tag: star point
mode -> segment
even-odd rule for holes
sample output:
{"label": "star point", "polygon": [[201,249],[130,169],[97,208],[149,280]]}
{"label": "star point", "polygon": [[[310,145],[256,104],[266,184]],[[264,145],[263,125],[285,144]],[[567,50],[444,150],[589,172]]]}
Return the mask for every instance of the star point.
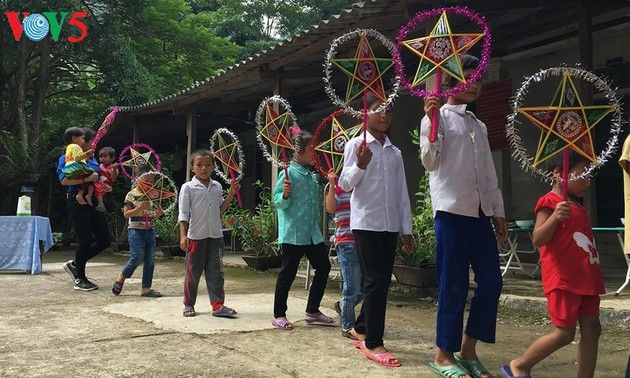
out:
{"label": "star point", "polygon": [[354,58],[341,59],[333,59],[332,63],[340,69],[345,74],[349,77],[346,92],[345,103],[348,104],[366,92],[370,92],[383,101],[387,101],[383,81],[383,76],[393,65],[393,59],[389,58],[376,58],[374,54],[371,46],[365,34],[361,34],[358,46],[355,52]]}
{"label": "star point", "polygon": [[592,162],[596,162],[597,158],[594,147],[592,129],[614,110],[614,105],[602,105],[584,106],[569,72],[565,72],[549,107],[521,107],[517,109],[519,113],[539,128],[541,132],[533,164],[536,166],[559,153],[566,148],[572,149]]}
{"label": "star point", "polygon": [[461,63],[460,56],[464,54],[486,34],[482,33],[453,33],[449,24],[446,11],[444,11],[428,36],[402,41],[402,44],[420,58],[412,84],[412,88],[417,86],[435,73],[437,69],[441,69],[445,73],[463,83],[466,82]]}

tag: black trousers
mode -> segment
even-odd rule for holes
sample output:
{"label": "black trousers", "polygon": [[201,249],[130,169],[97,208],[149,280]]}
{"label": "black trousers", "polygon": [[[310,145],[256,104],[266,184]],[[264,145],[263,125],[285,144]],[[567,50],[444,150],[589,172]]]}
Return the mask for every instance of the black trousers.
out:
{"label": "black trousers", "polygon": [[364,281],[364,297],[362,306],[354,328],[357,333],[366,335],[365,346],[372,349],[383,345],[383,340],[388,292],[391,282],[391,277],[394,261],[398,234],[390,232],[380,232],[360,230],[353,230],[354,237]]}
{"label": "black trousers", "polygon": [[277,279],[275,291],[274,304],[274,318],[285,317],[286,315],[288,295],[298,270],[301,258],[305,255],[310,262],[315,272],[309,293],[306,311],[308,313],[315,313],[319,312],[319,307],[324,294],[331,266],[326,249],[323,243],[315,245],[301,245],[281,244],[282,256],[282,267]]}
{"label": "black trousers", "polygon": [[96,211],[94,207],[87,205],[79,205],[72,194],[67,200],[67,206],[78,241],[78,246],[75,253],[75,262],[77,269],[77,278],[85,278],[85,267],[87,262],[101,252],[110,245],[110,237],[106,213]]}

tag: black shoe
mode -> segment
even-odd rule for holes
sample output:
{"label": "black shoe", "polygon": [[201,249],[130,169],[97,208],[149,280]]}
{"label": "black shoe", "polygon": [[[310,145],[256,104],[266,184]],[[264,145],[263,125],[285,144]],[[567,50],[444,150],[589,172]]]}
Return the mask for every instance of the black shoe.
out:
{"label": "black shoe", "polygon": [[76,265],[73,260],[70,260],[63,264],[63,268],[72,278],[73,284],[74,282],[75,284],[78,279],[77,274],[77,270]]}
{"label": "black shoe", "polygon": [[99,287],[95,284],[91,282],[86,278],[82,278],[77,280],[74,285],[74,290],[87,291],[97,290]]}

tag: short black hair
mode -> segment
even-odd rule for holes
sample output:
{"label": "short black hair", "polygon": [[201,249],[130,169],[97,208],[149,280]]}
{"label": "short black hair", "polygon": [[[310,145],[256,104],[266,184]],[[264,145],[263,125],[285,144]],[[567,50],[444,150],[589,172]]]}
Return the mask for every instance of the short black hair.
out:
{"label": "short black hair", "polygon": [[[465,54],[460,57],[460,59],[462,70],[471,69],[475,70],[478,68],[480,61],[477,57],[469,54]],[[452,88],[456,86],[460,82],[452,76],[448,76],[448,85]]]}
{"label": "short black hair", "polygon": [[113,160],[115,157],[115,149],[112,147],[107,146],[102,148],[99,151],[99,156],[105,153],[108,154]]}
{"label": "short black hair", "polygon": [[66,145],[72,143],[72,138],[74,137],[85,136],[85,132],[82,128],[76,127],[68,127],[64,132],[63,136],[63,140]]}
{"label": "short black hair", "polygon": [[93,140],[96,135],[96,131],[93,130],[93,129],[86,127],[82,128],[82,129],[84,132],[84,140],[87,142],[89,142]]}
{"label": "short black hair", "polygon": [[192,152],[190,158],[190,159],[191,165],[197,157],[210,156],[208,157],[214,158],[214,154],[210,150],[201,148],[203,149],[198,149]]}
{"label": "short black hair", "polygon": [[[542,168],[546,171],[551,172],[555,169],[562,170],[563,166],[563,154],[564,153],[560,152],[545,161]],[[569,148],[569,170],[570,170],[579,163],[590,163],[589,159]]]}

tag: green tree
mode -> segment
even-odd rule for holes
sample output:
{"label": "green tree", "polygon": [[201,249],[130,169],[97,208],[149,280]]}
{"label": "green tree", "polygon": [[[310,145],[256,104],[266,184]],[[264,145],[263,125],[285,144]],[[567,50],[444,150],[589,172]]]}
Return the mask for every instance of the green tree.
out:
{"label": "green tree", "polygon": [[276,44],[281,40],[289,37],[341,11],[350,7],[353,0],[290,0],[280,1],[266,0],[189,0],[197,10],[213,11],[208,16],[210,29],[213,34],[225,37],[244,47],[240,58],[244,58]]}

